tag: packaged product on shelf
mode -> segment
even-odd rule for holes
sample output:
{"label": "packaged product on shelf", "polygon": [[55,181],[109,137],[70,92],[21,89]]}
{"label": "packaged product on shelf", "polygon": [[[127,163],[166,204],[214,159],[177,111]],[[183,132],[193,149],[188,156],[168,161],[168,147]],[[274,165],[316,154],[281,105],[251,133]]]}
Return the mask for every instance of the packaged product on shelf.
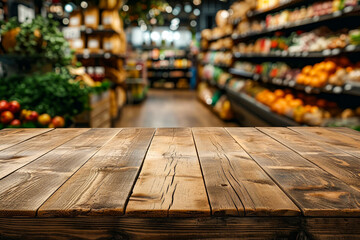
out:
{"label": "packaged product on shelf", "polygon": [[115,10],[119,9],[123,4],[123,0],[100,0],[99,3],[99,7],[100,9]]}
{"label": "packaged product on shelf", "polygon": [[96,7],[91,7],[86,10],[85,9],[84,16],[84,25],[89,28],[96,29],[98,28],[99,22],[99,9]]}
{"label": "packaged product on shelf", "polygon": [[118,69],[107,67],[105,67],[105,77],[111,80],[112,82],[117,83],[123,83],[125,81],[126,77],[126,71],[122,69]]}
{"label": "packaged product on shelf", "polygon": [[118,11],[116,10],[104,10],[102,13],[102,24],[105,29],[112,29],[119,32],[123,29],[123,24]]}
{"label": "packaged product on shelf", "polygon": [[82,38],[74,39],[69,40],[70,45],[71,49],[75,50],[76,53],[83,53],[85,46],[85,37],[80,37]]}
{"label": "packaged product on shelf", "polygon": [[98,53],[100,50],[100,36],[88,36],[87,47],[88,50],[92,53]]}
{"label": "packaged product on shelf", "polygon": [[109,36],[104,36],[102,40],[103,48],[104,51],[106,52],[110,52],[114,54],[120,54],[121,52],[121,39],[119,35],[120,34],[113,34]]}
{"label": "packaged product on shelf", "polygon": [[74,11],[70,14],[69,25],[71,27],[80,27],[83,23],[83,19],[82,12],[80,11]]}

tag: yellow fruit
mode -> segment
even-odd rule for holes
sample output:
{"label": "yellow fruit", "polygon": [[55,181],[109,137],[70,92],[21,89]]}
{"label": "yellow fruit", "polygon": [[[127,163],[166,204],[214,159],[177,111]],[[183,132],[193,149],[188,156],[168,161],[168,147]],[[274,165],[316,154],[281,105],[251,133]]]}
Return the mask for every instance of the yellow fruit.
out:
{"label": "yellow fruit", "polygon": [[38,117],[38,121],[41,125],[45,126],[50,124],[51,120],[51,116],[48,114],[43,114]]}

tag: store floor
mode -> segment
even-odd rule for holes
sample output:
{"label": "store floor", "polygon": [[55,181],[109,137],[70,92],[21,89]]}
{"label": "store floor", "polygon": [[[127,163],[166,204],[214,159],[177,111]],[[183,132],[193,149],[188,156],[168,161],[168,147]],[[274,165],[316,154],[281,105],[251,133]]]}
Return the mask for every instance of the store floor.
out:
{"label": "store floor", "polygon": [[149,90],[148,97],[143,103],[135,105],[126,105],[122,111],[120,120],[116,123],[115,127],[212,127],[239,126],[235,123],[231,123],[222,121],[196,98],[196,91],[174,90]]}

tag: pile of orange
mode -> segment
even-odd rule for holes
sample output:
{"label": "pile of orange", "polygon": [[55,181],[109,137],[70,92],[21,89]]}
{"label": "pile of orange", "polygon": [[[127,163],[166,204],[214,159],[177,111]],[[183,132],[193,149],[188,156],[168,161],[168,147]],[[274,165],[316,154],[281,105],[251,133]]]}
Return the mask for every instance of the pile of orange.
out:
{"label": "pile of orange", "polygon": [[256,95],[256,99],[260,102],[270,107],[272,111],[277,113],[283,115],[289,110],[303,105],[304,104],[302,100],[298,98],[295,98],[293,94],[290,91],[278,89],[273,92],[269,91],[271,90],[266,89]]}
{"label": "pile of orange", "polygon": [[308,65],[303,68],[300,74],[298,74],[296,81],[298,84],[310,86],[315,87],[324,87],[328,83],[330,78],[336,76],[338,72],[342,71],[351,72],[353,69],[352,64],[347,57],[341,57],[339,58],[329,58],[322,62],[318,63],[313,66]]}
{"label": "pile of orange", "polygon": [[320,63],[318,63],[313,66],[308,65],[303,68],[301,73],[298,75],[296,80],[298,84],[306,85],[314,87],[322,87],[326,85],[331,75],[335,73],[338,66],[337,66],[335,62],[328,60],[329,61],[324,61]]}

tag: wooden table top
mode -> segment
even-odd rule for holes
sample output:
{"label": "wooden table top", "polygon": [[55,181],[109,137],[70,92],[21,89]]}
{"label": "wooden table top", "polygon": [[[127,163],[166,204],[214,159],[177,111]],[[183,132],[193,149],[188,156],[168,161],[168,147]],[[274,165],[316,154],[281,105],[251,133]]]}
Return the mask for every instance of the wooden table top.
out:
{"label": "wooden table top", "polygon": [[360,217],[360,133],[346,128],[325,128],[293,127],[291,128],[189,128],[161,129],[139,128],[108,129],[5,129],[0,131],[0,217],[26,216],[32,217],[116,216],[133,217],[196,217],[219,216],[247,216]]}

